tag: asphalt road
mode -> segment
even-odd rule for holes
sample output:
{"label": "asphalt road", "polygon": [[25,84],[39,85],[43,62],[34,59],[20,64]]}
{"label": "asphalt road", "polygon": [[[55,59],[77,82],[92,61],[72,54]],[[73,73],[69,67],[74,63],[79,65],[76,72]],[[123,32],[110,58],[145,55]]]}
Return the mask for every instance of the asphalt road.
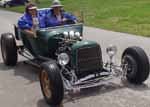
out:
{"label": "asphalt road", "polygon": [[[39,75],[39,70],[30,66],[26,65],[24,65],[22,61],[25,59],[20,56],[19,57],[19,62],[16,67],[7,67],[3,64],[2,59],[0,54],[0,107],[49,107],[45,102],[42,95],[39,82],[38,73]],[[112,82],[95,89],[91,89],[83,91],[80,93],[76,95],[72,95],[72,97],[66,97],[63,104],[64,107],[120,107],[150,107],[150,79],[149,79],[143,84],[139,86],[136,86],[129,83],[126,81],[122,82],[118,79],[113,81]],[[150,48],[149,44],[150,42],[150,38],[145,38],[128,34],[113,32],[94,28],[86,27],[85,26],[84,33],[84,38],[96,41],[101,45],[103,51],[104,61],[108,60],[107,59],[105,48],[110,44],[112,44],[117,45],[118,49],[118,53],[115,58],[115,62],[118,63],[120,62],[120,57],[124,49],[128,47],[129,46],[139,46],[143,48],[146,52],[149,57],[150,53]],[[6,32],[13,32],[13,28],[12,25],[16,23],[18,18],[20,17],[20,14],[14,13],[9,12],[0,10],[0,34]]]}

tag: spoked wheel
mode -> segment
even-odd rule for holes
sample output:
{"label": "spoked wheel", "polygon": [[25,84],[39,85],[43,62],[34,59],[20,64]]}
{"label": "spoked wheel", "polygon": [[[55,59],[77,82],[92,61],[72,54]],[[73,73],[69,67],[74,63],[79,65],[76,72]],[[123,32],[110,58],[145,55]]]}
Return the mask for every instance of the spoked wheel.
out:
{"label": "spoked wheel", "polygon": [[6,65],[12,66],[16,65],[18,57],[17,52],[17,48],[14,36],[12,35],[14,34],[8,33],[4,33],[6,34],[2,34],[1,37],[1,48],[2,56],[3,60]]}
{"label": "spoked wheel", "polygon": [[132,83],[139,84],[143,82],[148,78],[149,74],[149,60],[146,54],[143,49],[142,49],[138,47],[130,47],[128,48],[127,48],[124,52],[122,56],[122,69],[124,73],[128,80]]}
{"label": "spoked wheel", "polygon": [[42,70],[40,74],[40,79],[41,89],[44,97],[47,103],[51,106],[56,106],[62,104],[62,102],[64,95],[64,90],[63,83],[60,72],[58,67],[54,61],[50,61],[50,62],[43,63],[41,66]]}
{"label": "spoked wheel", "polygon": [[132,75],[133,77],[136,73],[138,68],[137,69],[137,64],[135,60],[132,56],[128,55],[124,56],[122,63],[123,62],[122,66],[123,64],[124,76],[127,76],[127,78],[132,78]]}
{"label": "spoked wheel", "polygon": [[52,90],[51,89],[52,87],[49,79],[48,74],[44,69],[41,74],[41,81],[43,86],[43,90],[45,94],[46,97],[50,99],[51,99],[52,95]]}

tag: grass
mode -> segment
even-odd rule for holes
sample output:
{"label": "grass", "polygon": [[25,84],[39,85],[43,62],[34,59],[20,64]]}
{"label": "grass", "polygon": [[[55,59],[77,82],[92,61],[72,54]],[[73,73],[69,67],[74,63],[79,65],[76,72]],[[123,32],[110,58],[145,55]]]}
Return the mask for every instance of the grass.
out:
{"label": "grass", "polygon": [[[150,37],[150,0],[61,0],[63,5],[65,5],[65,10],[70,11],[75,11],[82,10],[84,11],[85,19],[85,25],[90,26],[96,27],[104,29],[112,30],[113,31],[124,32],[128,33],[133,34]],[[50,5],[50,0],[41,0],[41,3],[37,5],[40,7],[49,7]],[[8,9],[12,11],[23,12],[24,8],[25,7],[21,6],[19,7],[15,7]]]}

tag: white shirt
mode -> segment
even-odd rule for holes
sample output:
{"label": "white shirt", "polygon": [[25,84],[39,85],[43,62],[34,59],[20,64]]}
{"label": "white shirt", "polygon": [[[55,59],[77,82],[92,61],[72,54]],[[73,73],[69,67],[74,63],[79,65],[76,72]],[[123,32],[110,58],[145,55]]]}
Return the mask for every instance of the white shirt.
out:
{"label": "white shirt", "polygon": [[39,28],[39,21],[37,17],[32,17],[33,23],[33,28],[34,30],[38,30]]}
{"label": "white shirt", "polygon": [[57,15],[56,16],[58,21],[62,21],[61,14]]}

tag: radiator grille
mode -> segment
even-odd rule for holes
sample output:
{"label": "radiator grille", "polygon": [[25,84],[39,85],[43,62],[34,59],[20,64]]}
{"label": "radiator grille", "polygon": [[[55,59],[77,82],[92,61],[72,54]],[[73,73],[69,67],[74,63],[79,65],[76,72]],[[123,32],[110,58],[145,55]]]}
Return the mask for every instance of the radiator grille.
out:
{"label": "radiator grille", "polygon": [[92,71],[96,70],[100,70],[100,66],[101,68],[100,64],[102,63],[101,53],[100,46],[96,46],[92,47],[89,47],[79,48],[77,52],[77,70],[79,74],[79,72],[81,73],[83,71],[89,71],[93,70]]}

